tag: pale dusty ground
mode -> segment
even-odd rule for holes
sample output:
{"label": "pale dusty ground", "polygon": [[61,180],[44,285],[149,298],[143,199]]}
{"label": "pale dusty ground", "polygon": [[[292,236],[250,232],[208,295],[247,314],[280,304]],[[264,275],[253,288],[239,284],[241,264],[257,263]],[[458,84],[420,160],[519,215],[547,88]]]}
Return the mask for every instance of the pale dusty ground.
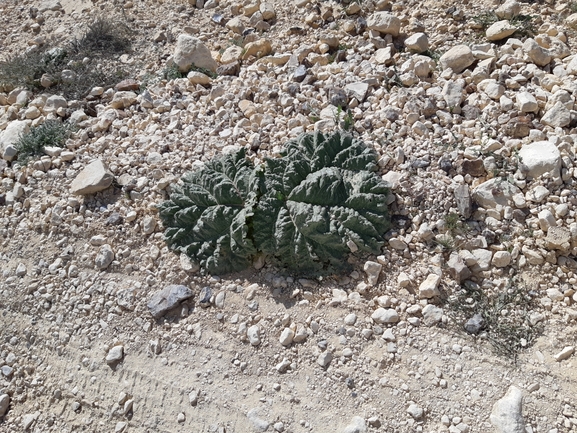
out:
{"label": "pale dusty ground", "polygon": [[[385,342],[379,338],[367,341],[358,335],[349,338],[346,346],[355,350],[351,361],[340,363],[338,356],[343,347],[336,332],[349,312],[354,311],[360,324],[374,311],[365,305],[315,308],[315,299],[309,305],[298,305],[287,295],[271,296],[272,289],[263,284],[254,299],[260,304],[257,314],[270,319],[262,345],[255,348],[235,337],[237,326],[229,323],[233,314],[251,318],[244,295],[228,291],[224,309],[195,307],[185,318],[172,317],[164,324],[152,321],[145,310],[146,289],[136,302],[135,310],[109,316],[107,323],[81,318],[61,321],[42,307],[43,301],[36,296],[26,295],[26,279],[15,291],[6,286],[2,292],[3,351],[14,351],[29,373],[16,385],[25,388],[20,401],[13,401],[5,431],[21,431],[17,417],[28,413],[41,412],[33,431],[112,431],[117,421],[128,421],[130,432],[216,431],[213,426],[225,426],[227,432],[252,431],[246,412],[257,407],[260,417],[270,422],[282,421],[289,432],[336,432],[343,428],[353,416],[379,417],[382,427],[373,431],[401,432],[418,430],[406,412],[410,400],[425,408],[426,414],[422,431],[441,431],[441,416],[460,417],[474,432],[491,431],[488,419],[492,404],[513,384],[525,389],[538,383],[538,389],[527,393],[524,403],[525,419],[537,431],[547,431],[557,425],[566,402],[571,405],[577,380],[573,361],[556,363],[551,356],[563,345],[558,342],[574,334],[576,326],[549,322],[546,334],[513,365],[511,361],[493,355],[488,344],[478,344],[452,329],[408,328],[407,334],[397,338],[398,353],[394,361],[388,358]],[[286,314],[299,324],[311,318],[321,323],[318,334],[288,350],[277,342],[280,330],[271,323]],[[16,252],[10,240],[3,248],[15,259],[3,264],[10,267],[30,256],[32,249],[44,256],[54,250],[52,239],[38,242],[31,239],[31,248]],[[93,281],[97,292],[112,283],[122,289],[140,278],[113,273],[98,275],[88,269],[83,269]],[[336,347],[336,358],[326,372],[316,364],[315,344],[322,338]],[[104,361],[107,346],[117,342],[125,346],[125,361],[112,370]],[[126,418],[120,413],[117,403],[122,392],[134,399],[133,412]],[[285,357],[296,364],[296,370],[280,375],[273,367]],[[230,283],[248,284],[261,281],[262,273],[248,272]],[[149,349],[149,340],[160,340],[162,353],[153,356]],[[198,405],[192,408],[187,396],[193,389],[200,392]],[[321,284],[313,292],[326,293],[334,284]],[[458,356],[452,349],[453,344],[462,344],[463,352]],[[62,302],[68,311],[82,302]],[[187,416],[184,423],[177,423],[177,415],[182,412]],[[354,389],[349,389],[344,381],[348,378],[354,379]],[[15,347],[6,342],[14,336],[19,340]],[[75,401],[82,405],[77,413],[71,408]],[[447,381],[446,389],[438,385],[440,377]],[[149,332],[142,330],[145,323],[153,324]],[[235,359],[246,364],[244,370],[234,363]],[[62,398],[53,398],[55,390],[61,390]]]}
{"label": "pale dusty ground", "polygon": [[[566,323],[563,314],[548,314],[544,333],[532,347],[520,354],[517,363],[493,353],[487,342],[477,342],[453,326],[435,327],[399,325],[394,328],[397,350],[395,357],[387,352],[387,342],[377,336],[367,340],[359,335],[376,306],[370,298],[333,307],[318,302],[330,298],[337,282],[330,279],[307,289],[296,283],[283,288],[272,288],[267,268],[231,276],[216,283],[200,277],[178,276],[198,290],[209,282],[215,292],[226,290],[225,308],[200,308],[191,298],[184,313],[180,311],[157,322],[147,313],[146,302],[161,283],[149,287],[145,270],[124,275],[120,266],[98,274],[89,261],[82,262],[77,289],[70,289],[71,281],[55,277],[40,281],[31,271],[42,259],[49,265],[69,246],[80,256],[91,236],[113,230],[101,222],[65,241],[63,233],[19,232],[13,227],[0,246],[0,269],[13,271],[20,262],[30,271],[25,278],[0,283],[0,360],[15,353],[20,376],[12,382],[0,378],[0,394],[8,390],[13,396],[8,414],[0,424],[0,431],[20,432],[25,414],[38,415],[30,431],[43,432],[110,432],[125,422],[127,432],[246,432],[255,430],[246,413],[257,407],[258,417],[272,424],[282,421],[286,432],[341,432],[354,416],[378,417],[381,427],[370,426],[368,430],[384,432],[447,431],[440,418],[445,414],[457,424],[466,423],[470,432],[494,431],[488,422],[492,406],[512,384],[525,390],[523,416],[534,432],[577,431],[577,423],[566,428],[567,419],[574,418],[577,375],[574,358],[558,363],[552,357],[575,340],[576,323]],[[284,349],[277,340],[282,328],[273,324],[287,314],[295,324],[318,322],[321,328],[305,342]],[[138,287],[133,310],[117,308],[113,314],[95,314],[95,304],[116,303],[118,290]],[[264,340],[256,349],[237,335],[240,322],[257,322],[260,316]],[[335,358],[326,371],[316,363],[321,339],[335,349]],[[113,369],[103,361],[110,345],[124,344],[125,360]],[[370,294],[379,295],[394,287],[398,270],[392,263],[380,284]],[[259,284],[255,297],[259,309],[251,312],[244,289],[254,283]],[[411,401],[426,410],[422,422],[415,422],[406,411]],[[176,258],[169,254],[156,262],[156,266],[169,272],[178,266]],[[296,367],[281,375],[273,368],[286,357]],[[344,326],[343,318],[353,311],[358,317],[356,326]],[[400,302],[414,303],[416,298],[406,291],[395,295]],[[133,409],[125,414],[117,402],[132,398]],[[163,350],[157,356],[151,353],[149,341],[158,340]],[[62,1],[65,11],[79,10],[78,2]],[[188,396],[193,389],[199,392],[198,405],[191,406]],[[139,252],[147,246],[137,236],[131,248]],[[130,224],[124,223],[120,243],[130,237]],[[170,45],[152,52],[152,57],[171,52]],[[311,295],[291,297],[292,290],[311,291]],[[342,356],[343,348],[352,348],[352,358]],[[148,20],[154,21],[154,12],[165,10],[155,5]],[[37,190],[34,198],[44,197],[49,191]],[[341,336],[353,327],[355,335]],[[239,315],[238,323],[231,324],[232,316]],[[177,421],[179,412],[186,416],[183,422]],[[427,267],[428,263],[404,265]],[[296,16],[286,20],[298,24]],[[347,384],[347,379],[353,379],[352,389]]]}

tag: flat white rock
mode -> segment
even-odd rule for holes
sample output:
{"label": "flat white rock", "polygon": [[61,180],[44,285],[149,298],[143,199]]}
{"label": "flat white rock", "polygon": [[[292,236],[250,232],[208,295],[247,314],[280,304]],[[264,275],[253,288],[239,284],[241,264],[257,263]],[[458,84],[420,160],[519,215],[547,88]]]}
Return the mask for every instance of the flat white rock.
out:
{"label": "flat white rock", "polygon": [[96,159],[85,167],[76,177],[71,183],[70,190],[72,194],[83,195],[89,195],[103,190],[107,188],[112,184],[113,176],[108,170],[106,166],[100,159]]}
{"label": "flat white rock", "polygon": [[490,423],[494,426],[498,433],[525,433],[525,425],[522,413],[522,406],[523,394],[521,390],[515,386],[511,386],[504,397],[500,399],[494,404],[490,417]]}
{"label": "flat white rock", "polygon": [[354,416],[349,424],[345,428],[342,432],[343,433],[365,433],[367,430],[366,424],[364,418],[359,416]]}
{"label": "flat white rock", "polygon": [[548,172],[553,177],[558,177],[560,172],[562,162],[560,152],[556,145],[548,141],[540,141],[524,145],[520,149],[518,156],[520,161],[521,169],[526,172],[529,177],[536,178]]}

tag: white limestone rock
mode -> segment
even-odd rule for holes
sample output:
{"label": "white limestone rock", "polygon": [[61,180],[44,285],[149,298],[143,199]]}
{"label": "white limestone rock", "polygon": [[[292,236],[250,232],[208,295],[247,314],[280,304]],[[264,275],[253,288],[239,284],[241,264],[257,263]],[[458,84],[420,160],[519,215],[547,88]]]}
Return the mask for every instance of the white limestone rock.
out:
{"label": "white limestone rock", "polygon": [[457,45],[449,50],[440,57],[439,62],[443,70],[450,68],[456,73],[460,73],[475,62],[475,58],[470,48],[466,45]]}
{"label": "white limestone rock", "polygon": [[547,231],[547,235],[545,239],[546,247],[550,249],[554,249],[564,251],[568,251],[571,246],[571,233],[568,229],[561,227],[554,226],[550,226]]}
{"label": "white limestone rock", "polygon": [[188,73],[187,77],[190,83],[194,85],[201,84],[199,85],[206,86],[210,84],[211,84],[212,80],[209,76],[203,73],[195,71],[192,71]]}
{"label": "white limestone rock", "polygon": [[117,345],[110,348],[110,349],[107,354],[106,359],[105,359],[107,364],[112,365],[113,365],[119,362],[123,359],[124,355],[124,347],[121,345]]}
{"label": "white limestone rock", "polygon": [[132,105],[136,103],[137,99],[137,94],[132,91],[119,91],[115,93],[113,98],[110,104],[113,108],[118,109],[122,109],[127,108]]}
{"label": "white limestone rock", "polygon": [[476,260],[476,264],[471,267],[471,270],[475,273],[482,271],[485,271],[490,269],[491,262],[492,258],[492,251],[482,248],[478,248],[471,251]]}
{"label": "white limestone rock", "polygon": [[569,74],[573,75],[577,75],[577,55],[575,55],[566,66],[566,72]]}
{"label": "white limestone rock", "polygon": [[411,51],[418,53],[423,53],[429,49],[429,41],[427,35],[424,33],[415,33],[407,38],[404,43],[406,48]]}
{"label": "white limestone rock", "polygon": [[461,112],[460,106],[464,97],[463,93],[465,84],[465,81],[461,79],[453,81],[447,81],[444,85],[442,91],[442,95],[449,109],[449,111],[457,114]]}
{"label": "white limestone rock", "polygon": [[81,195],[89,195],[108,188],[112,183],[114,177],[103,162],[99,158],[85,167],[76,177],[71,183],[70,190],[72,194]]}
{"label": "white limestone rock", "polygon": [[6,412],[8,409],[10,402],[10,396],[7,394],[3,394],[1,395],[0,396],[0,417],[4,416]]}
{"label": "white limestone rock", "polygon": [[28,133],[30,129],[28,122],[19,120],[15,120],[10,122],[4,131],[0,132],[0,148],[2,155],[5,160],[11,161],[15,156],[15,152],[13,151],[7,152],[7,148],[11,147],[11,149],[15,150],[15,145],[18,141],[21,135]]}
{"label": "white limestone rock", "polygon": [[240,34],[242,34],[245,29],[245,27],[240,17],[234,17],[227,22],[226,25],[227,28],[235,33]]}
{"label": "white limestone rock", "polygon": [[544,231],[547,232],[552,228],[557,226],[557,224],[554,215],[547,209],[542,209],[537,215],[540,228]]}
{"label": "white limestone rock", "polygon": [[422,310],[421,312],[423,316],[423,321],[425,325],[430,326],[440,322],[442,319],[443,313],[443,309],[431,304],[427,304]]}
{"label": "white limestone rock", "polygon": [[342,432],[343,433],[366,433],[367,429],[365,421],[365,419],[359,416],[354,416],[356,417],[353,417],[349,425],[348,424]]}
{"label": "white limestone rock", "polygon": [[419,298],[432,298],[439,295],[440,293],[438,289],[439,284],[441,280],[440,276],[436,274],[429,274],[425,280],[420,284],[419,289]]}
{"label": "white limestone rock", "polygon": [[350,97],[354,97],[356,99],[360,102],[363,102],[366,96],[369,87],[367,83],[361,82],[356,82],[345,85],[345,89]]}
{"label": "white limestone rock", "polygon": [[550,62],[552,58],[548,51],[540,46],[535,40],[531,38],[527,38],[523,44],[523,51],[530,57],[531,61],[537,65],[542,67],[546,65]]}
{"label": "white limestone rock", "polygon": [[495,8],[495,13],[500,19],[505,20],[509,20],[515,16],[519,15],[521,11],[521,4],[515,0],[508,0],[501,5],[496,9]]}
{"label": "white limestone rock", "polygon": [[518,92],[516,95],[516,99],[517,105],[520,111],[524,113],[537,112],[539,109],[537,101],[535,97],[531,93],[527,92]]}
{"label": "white limestone rock", "polygon": [[577,30],[577,13],[574,13],[570,15],[565,19],[565,24],[569,27],[573,29]]}
{"label": "white limestone rock", "polygon": [[499,251],[495,252],[491,261],[492,265],[498,268],[500,268],[508,266],[511,262],[511,254],[507,251]]}
{"label": "white limestone rock", "polygon": [[575,350],[574,346],[567,346],[560,352],[555,355],[554,354],[554,359],[558,362],[568,359],[572,356]]}
{"label": "white limestone rock", "polygon": [[549,126],[556,127],[565,127],[569,125],[571,121],[571,115],[570,111],[562,102],[558,101],[555,105],[546,112],[541,119],[541,123]]}
{"label": "white limestone rock", "polygon": [[292,329],[287,327],[283,329],[279,338],[279,342],[284,346],[289,346],[293,341],[295,334],[295,333]]}
{"label": "white limestone rock", "polygon": [[252,346],[256,346],[260,345],[261,341],[260,332],[260,328],[258,325],[254,325],[250,327],[249,327],[247,331],[247,337],[249,341]]}
{"label": "white limestone rock", "polygon": [[513,196],[521,193],[520,189],[506,180],[499,178],[493,178],[479,185],[473,190],[472,197],[479,205],[487,209],[494,209],[499,205],[504,207],[513,205]]}
{"label": "white limestone rock", "polygon": [[486,36],[489,41],[498,41],[506,38],[512,35],[518,29],[507,20],[502,20],[496,22],[489,27],[486,31]]}
{"label": "white limestone rock", "polygon": [[63,96],[57,95],[53,95],[47,98],[42,111],[46,114],[55,112],[61,108],[67,108],[68,106],[67,100]]}
{"label": "white limestone rock", "polygon": [[555,178],[559,177],[562,161],[560,152],[556,145],[549,141],[540,141],[528,144],[522,146],[518,154],[520,165],[520,169],[524,172],[531,178],[537,178],[546,173]]}
{"label": "white limestone rock", "polygon": [[391,308],[387,309],[381,307],[374,311],[371,317],[377,324],[381,324],[396,323],[400,320],[397,311]]}
{"label": "white limestone rock", "polygon": [[398,36],[400,31],[401,23],[400,19],[394,15],[388,12],[376,12],[368,18],[367,23],[367,28],[371,30],[375,30],[381,33],[386,34],[390,34],[394,37]]}
{"label": "white limestone rock", "polygon": [[109,244],[103,244],[100,248],[95,259],[95,263],[96,267],[100,270],[104,270],[111,264],[114,259],[114,252]]}
{"label": "white limestone rock", "polygon": [[366,273],[369,284],[373,286],[377,284],[383,265],[377,262],[367,261],[363,268]]}
{"label": "white limestone rock", "polygon": [[494,79],[485,79],[478,83],[477,87],[480,91],[484,92],[487,96],[494,100],[499,100],[503,96],[506,88]]}
{"label": "white limestone rock", "polygon": [[521,390],[514,386],[511,385],[505,396],[496,402],[493,407],[490,417],[490,423],[494,426],[498,433],[525,433],[525,423],[522,414],[522,408],[523,394]]}
{"label": "white limestone rock", "polygon": [[200,39],[186,34],[182,34],[178,36],[175,51],[173,57],[174,62],[181,72],[188,72],[192,66],[194,66],[207,69],[213,72],[215,72],[218,66],[215,60],[213,59],[210,51]]}

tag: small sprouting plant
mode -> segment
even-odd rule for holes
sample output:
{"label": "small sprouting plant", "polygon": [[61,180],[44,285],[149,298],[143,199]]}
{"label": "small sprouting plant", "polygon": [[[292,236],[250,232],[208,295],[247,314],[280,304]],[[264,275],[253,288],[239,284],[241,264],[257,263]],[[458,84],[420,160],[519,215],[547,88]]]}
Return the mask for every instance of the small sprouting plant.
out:
{"label": "small sprouting plant", "polygon": [[396,66],[393,65],[390,69],[386,76],[384,77],[384,81],[383,83],[385,88],[390,91],[393,87],[404,87],[397,70]]}
{"label": "small sprouting plant", "polygon": [[453,231],[457,229],[459,227],[460,219],[459,215],[455,213],[446,214],[444,218],[446,226],[449,231]]}
{"label": "small sprouting plant", "polygon": [[350,109],[346,109],[346,113],[339,104],[335,113],[335,124],[343,130],[346,131],[350,131],[354,125],[354,118]]}
{"label": "small sprouting plant", "polygon": [[29,132],[22,135],[15,145],[18,152],[18,161],[25,165],[29,160],[42,154],[44,148],[50,146],[63,147],[67,138],[68,138],[74,127],[70,124],[61,122],[57,120],[46,120],[44,123],[36,127],[31,128]]}
{"label": "small sprouting plant", "polygon": [[469,227],[462,221],[459,214],[453,212],[448,214],[444,216],[445,225],[448,231],[453,235],[460,232],[464,232],[468,231]]}
{"label": "small sprouting plant", "polygon": [[315,123],[319,121],[320,119],[320,115],[319,111],[316,107],[312,106],[308,103],[304,103],[306,104],[303,104],[303,111],[308,112],[308,117],[311,123]]}
{"label": "small sprouting plant", "polygon": [[452,236],[448,235],[443,235],[445,236],[439,236],[435,239],[435,243],[440,246],[443,252],[450,252],[454,251],[456,247],[454,238]]}

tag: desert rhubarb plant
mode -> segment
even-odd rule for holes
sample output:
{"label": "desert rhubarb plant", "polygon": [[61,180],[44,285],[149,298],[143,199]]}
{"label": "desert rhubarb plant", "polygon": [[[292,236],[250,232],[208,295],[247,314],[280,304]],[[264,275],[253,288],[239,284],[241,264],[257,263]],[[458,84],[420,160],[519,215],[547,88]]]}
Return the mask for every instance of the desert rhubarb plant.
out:
{"label": "desert rhubarb plant", "polygon": [[375,154],[359,140],[344,132],[339,131],[326,136],[319,132],[304,134],[288,142],[279,158],[267,158],[261,166],[255,167],[247,158],[244,150],[215,159],[196,171],[183,176],[181,185],[175,187],[169,199],[160,205],[159,210],[165,229],[166,242],[174,250],[185,253],[209,273],[227,273],[248,267],[257,253],[264,253],[275,263],[297,273],[335,272],[346,267],[348,255],[352,252],[379,253],[390,224],[387,203],[388,186],[375,173],[377,167]]}

